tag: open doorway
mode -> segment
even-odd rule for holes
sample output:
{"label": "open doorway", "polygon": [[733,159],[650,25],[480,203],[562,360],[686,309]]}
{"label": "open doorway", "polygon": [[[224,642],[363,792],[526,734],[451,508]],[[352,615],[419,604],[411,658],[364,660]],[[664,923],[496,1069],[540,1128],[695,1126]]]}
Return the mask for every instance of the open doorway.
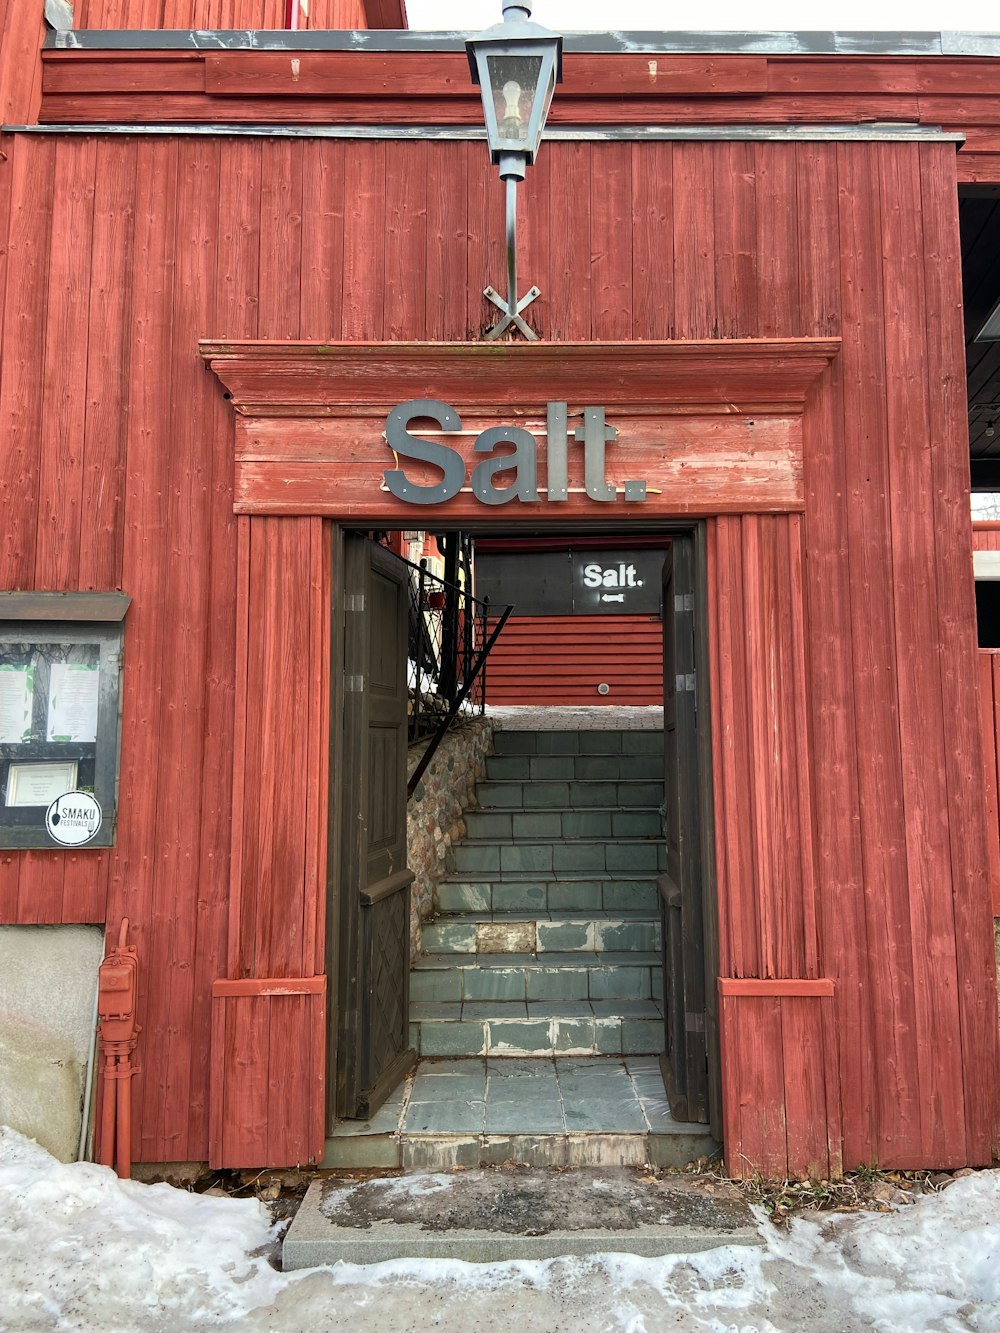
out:
{"label": "open doorway", "polygon": [[[677,1144],[677,1111],[690,1116],[701,1146],[709,1144],[714,1022],[706,976],[714,977],[711,924],[706,932],[704,868],[712,866],[707,675],[704,631],[694,612],[705,599],[704,545],[694,524],[686,531],[630,536],[653,570],[658,674],[671,682],[665,697],[660,686],[656,725],[617,727],[613,702],[601,705],[602,724],[591,729],[504,720],[463,818],[464,836],[450,848],[433,918],[423,924],[421,952],[409,958],[410,937],[400,914],[373,929],[380,902],[402,895],[393,880],[413,873],[389,853],[380,882],[361,884],[359,840],[372,823],[372,795],[379,790],[383,835],[392,806],[397,849],[406,818],[397,748],[371,740],[375,714],[364,698],[396,699],[397,727],[406,727],[399,694],[420,664],[410,661],[414,636],[403,609],[412,568],[366,538],[341,531],[343,578],[335,595],[334,679],[341,697],[334,702],[331,850],[331,921],[336,923],[340,976],[332,1054],[338,1070],[337,1134],[350,1130],[344,1116],[385,1129],[399,1108],[401,1133],[473,1136],[486,1161],[500,1138],[544,1135],[564,1155],[572,1132],[634,1135],[636,1160],[648,1160],[650,1135],[666,1143],[668,1119]],[[606,1078],[635,1093],[628,1123],[601,1126],[594,1115],[610,1112],[579,1080]],[[381,661],[374,641],[400,644],[393,683],[367,678],[366,658]],[[665,555],[674,545],[687,553],[670,581],[668,632],[660,613]],[[396,1034],[373,1063],[370,1034],[383,1031],[386,1012]],[[395,577],[400,593],[373,599],[372,581]],[[463,1105],[439,1116],[427,1108],[457,1100]],[[376,602],[396,625],[375,625]],[[601,535],[594,553],[616,547],[615,539]],[[353,1068],[355,1081],[346,1099],[344,1070]],[[357,768],[384,765],[376,781]],[[665,732],[663,717],[685,721]],[[664,1075],[674,1112],[666,1110]],[[367,1088],[358,1074],[367,1058]],[[508,1080],[525,1075],[524,1090]],[[557,544],[554,533],[534,538]]]}

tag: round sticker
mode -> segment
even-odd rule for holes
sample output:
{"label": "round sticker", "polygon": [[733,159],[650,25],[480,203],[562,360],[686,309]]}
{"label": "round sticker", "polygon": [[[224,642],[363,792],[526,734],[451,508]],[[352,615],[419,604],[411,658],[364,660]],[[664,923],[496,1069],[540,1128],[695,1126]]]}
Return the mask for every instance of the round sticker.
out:
{"label": "round sticker", "polygon": [[57,842],[66,846],[79,846],[91,840],[99,831],[102,821],[101,806],[92,794],[81,791],[66,792],[52,802],[47,811],[46,825],[49,835]]}

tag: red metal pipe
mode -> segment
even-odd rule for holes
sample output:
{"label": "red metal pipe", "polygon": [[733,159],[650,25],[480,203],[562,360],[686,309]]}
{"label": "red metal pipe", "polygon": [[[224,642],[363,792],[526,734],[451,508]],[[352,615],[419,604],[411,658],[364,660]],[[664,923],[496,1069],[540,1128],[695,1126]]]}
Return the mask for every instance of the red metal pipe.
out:
{"label": "red metal pipe", "polygon": [[106,1054],[103,1075],[101,1109],[100,1164],[110,1167],[114,1165],[115,1126],[116,1114],[116,1100],[114,1068],[116,1063],[114,1055]]}
{"label": "red metal pipe", "polygon": [[118,944],[110,949],[100,966],[98,1005],[100,1051],[104,1061],[101,1106],[101,1131],[100,1160],[103,1165],[115,1167],[120,1177],[129,1177],[131,1169],[131,1079],[138,1069],[131,1060],[140,1029],[136,1022],[138,960],[136,949],[127,945],[129,919],[122,918]]}
{"label": "red metal pipe", "polygon": [[119,1058],[117,1074],[117,1121],[115,1138],[116,1142],[116,1170],[120,1178],[129,1178],[131,1171],[131,1108],[132,1070],[131,1062],[127,1055]]}

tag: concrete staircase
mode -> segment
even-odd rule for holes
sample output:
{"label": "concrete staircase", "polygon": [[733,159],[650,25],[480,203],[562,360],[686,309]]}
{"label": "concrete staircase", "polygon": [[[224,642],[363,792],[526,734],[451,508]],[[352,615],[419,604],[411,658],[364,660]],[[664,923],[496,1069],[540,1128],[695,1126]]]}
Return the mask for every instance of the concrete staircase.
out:
{"label": "concrete staircase", "polygon": [[439,891],[440,916],[423,927],[423,952],[411,972],[411,1039],[422,1059],[613,1056],[636,1057],[658,1054],[663,1048],[662,989],[659,916],[655,878],[663,863],[659,807],[662,800],[662,735],[656,731],[498,731],[484,782],[477,787],[478,808],[466,813],[468,837],[453,849],[453,869]]}

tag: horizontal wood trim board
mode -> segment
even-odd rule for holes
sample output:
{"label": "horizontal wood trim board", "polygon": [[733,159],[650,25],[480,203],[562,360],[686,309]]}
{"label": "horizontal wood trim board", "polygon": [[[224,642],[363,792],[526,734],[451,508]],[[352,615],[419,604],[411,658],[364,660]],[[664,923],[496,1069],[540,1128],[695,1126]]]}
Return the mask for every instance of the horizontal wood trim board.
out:
{"label": "horizontal wood trim board", "polygon": [[[755,339],[492,347],[485,344],[300,344],[202,342],[202,353],[230,393],[237,412],[235,509],[243,513],[314,514],[408,526],[416,510],[389,493],[383,473],[395,463],[384,438],[385,414],[398,403],[432,394],[464,413],[463,426],[473,433],[442,432],[436,437],[465,456],[467,478],[477,462],[473,440],[480,427],[506,420],[541,431],[547,400],[567,401],[572,409],[602,403],[611,414],[620,435],[608,452],[608,478],[622,488],[627,480],[646,480],[647,501],[616,509],[624,519],[737,512],[790,512],[804,507],[799,419],[809,389],[837,353],[837,339]],[[580,450],[570,453],[569,499],[560,503],[559,514],[606,515],[608,506],[586,496]],[[504,506],[483,506],[467,486],[436,511],[458,520],[508,521]],[[440,479],[436,468],[407,459],[403,469],[410,484],[429,485]],[[545,449],[538,446],[538,489],[545,496]],[[711,402],[716,412],[703,418],[683,410]],[[545,501],[518,501],[517,512],[536,512]],[[483,402],[496,405],[484,415]]]}
{"label": "horizontal wood trim board", "polygon": [[718,988],[721,996],[769,996],[832,997],[834,993],[834,981],[830,979],[774,979],[718,978]]}
{"label": "horizontal wood trim board", "polygon": [[[462,52],[292,51],[93,51],[57,49],[43,52],[42,120],[54,122],[257,121],[341,121],[376,120],[400,123],[478,123],[482,111]],[[566,52],[563,81],[549,117],[552,124],[580,122],[637,123],[661,121],[665,113],[678,122],[725,120],[735,123],[918,122],[968,127],[1000,124],[1000,77],[995,60],[843,57],[589,53]]]}
{"label": "horizontal wood trim board", "polygon": [[592,404],[667,407],[721,405],[730,413],[750,408],[788,414],[802,411],[810,388],[840,350],[840,340],[819,338],[777,339],[760,338],[646,342],[563,342],[550,344],[420,343],[327,343],[202,340],[200,351],[231,395],[235,409],[250,414],[279,407],[310,408],[394,405],[433,394],[455,406],[487,404],[542,407],[552,397]]}
{"label": "horizontal wood trim board", "polygon": [[[792,451],[799,452],[799,418],[791,416],[717,414],[708,416],[634,415],[625,406],[607,417],[618,434],[606,451],[608,461],[619,457],[652,458],[658,454],[676,459],[681,466],[729,466],[745,460],[759,470],[788,465]],[[241,417],[237,424],[235,455],[243,463],[343,462],[353,468],[378,449],[394,468],[393,454],[385,439],[385,416]],[[463,454],[469,466],[482,459],[473,451],[476,435],[495,425],[517,425],[539,438],[547,435],[545,416],[500,405],[492,414],[462,411],[462,432],[446,432],[414,419],[409,429],[414,436],[425,436]],[[569,449],[570,487],[584,485],[581,448]],[[428,468],[418,477],[418,463],[406,461],[405,468],[414,480],[432,481],[440,479]],[[571,431],[579,422],[579,416],[568,424]]]}
{"label": "horizontal wood trim board", "polygon": [[257,978],[219,979],[213,982],[212,991],[213,997],[235,997],[322,994],[326,988],[326,978],[323,974],[307,978]]}
{"label": "horizontal wood trim board", "polygon": [[[631,520],[644,516],[695,513],[797,510],[804,506],[800,426],[797,418],[734,417],[639,419],[611,416],[619,435],[606,449],[605,476],[622,491],[627,480],[646,480],[646,501],[626,506],[621,495],[616,505],[590,499],[586,492],[582,449],[569,451],[569,498],[553,505],[556,516],[571,512]],[[250,512],[310,512],[344,516],[393,515],[399,526],[413,526],[408,517],[422,511],[390,494],[384,473],[397,469],[397,461],[384,438],[384,419],[276,418],[238,420],[236,434],[236,508]],[[472,493],[469,478],[483,457],[475,452],[475,436],[435,433],[430,438],[458,452],[465,460],[466,484],[461,492],[432,510],[497,522],[507,506],[485,506]],[[535,434],[538,501],[519,500],[512,503],[512,512],[541,512],[546,503],[548,444]],[[419,487],[436,484],[440,474],[429,464],[406,458],[398,461],[408,482]],[[493,419],[472,421],[473,428],[510,422],[510,414],[501,409]],[[509,484],[509,476],[498,479],[498,485]],[[527,429],[536,423],[520,419]]]}
{"label": "horizontal wood trim board", "polygon": [[[43,97],[40,116],[43,124],[139,125],[184,123],[205,124],[337,124],[450,125],[479,126],[482,115],[481,99],[472,93],[444,101],[434,97],[264,97],[214,97],[207,94],[149,93],[51,93]],[[613,95],[553,102],[548,126],[644,126],[664,119],[668,110],[671,125],[866,125],[880,121],[918,126],[924,119],[920,98],[910,95],[807,95],[799,98],[776,95],[740,96],[733,94],[719,98],[683,96],[667,102],[662,95],[619,97]],[[926,128],[937,138],[941,123],[962,126],[962,106],[945,106],[946,115],[930,113]],[[1000,124],[1000,114],[986,105],[973,109],[970,124]],[[865,137],[884,138],[874,129]]]}
{"label": "horizontal wood trim board", "polygon": [[971,157],[959,152],[957,180],[959,184],[1000,184],[1000,152]]}
{"label": "horizontal wood trim board", "polygon": [[132,599],[127,595],[115,592],[0,592],[0,620],[51,621],[81,621],[105,623],[116,623],[123,621]]}
{"label": "horizontal wood trim board", "polygon": [[[235,513],[283,516],[317,515],[352,522],[379,522],[382,526],[411,528],[421,511],[380,491],[383,471],[369,467],[361,475],[349,465],[312,464],[241,464],[236,467]],[[800,469],[788,469],[784,475],[749,465],[725,474],[725,469],[703,469],[701,476],[684,476],[685,491],[670,487],[669,493],[650,494],[645,503],[629,505],[630,520],[645,521],[735,513],[794,513],[804,508]],[[554,517],[546,510],[544,501],[487,507],[466,490],[444,504],[422,509],[422,516],[442,522],[473,522],[477,525],[509,525],[513,518],[538,520]],[[609,521],[608,506],[577,494],[558,506],[556,517]],[[652,474],[650,484],[668,486],[672,478],[664,474]],[[613,517],[620,520],[626,506],[620,504]]]}
{"label": "horizontal wood trim board", "polygon": [[[204,90],[212,96],[370,96],[424,96],[442,100],[456,97],[477,98],[465,54],[444,53],[429,58],[425,53],[287,52],[218,52],[204,55]],[[564,60],[564,76],[558,98],[592,98],[596,96],[711,96],[765,93],[768,89],[767,60],[753,57],[731,59],[696,56],[660,56],[653,60],[640,55],[576,56]],[[120,91],[112,85],[106,91]]]}

